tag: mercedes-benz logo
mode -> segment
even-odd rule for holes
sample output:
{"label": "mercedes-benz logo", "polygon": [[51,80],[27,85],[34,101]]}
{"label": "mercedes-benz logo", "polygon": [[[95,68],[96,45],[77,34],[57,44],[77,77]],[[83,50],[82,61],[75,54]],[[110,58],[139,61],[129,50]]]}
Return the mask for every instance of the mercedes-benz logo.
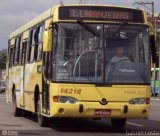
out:
{"label": "mercedes-benz logo", "polygon": [[108,103],[107,99],[106,98],[102,98],[100,102],[102,102],[100,103],[104,105]]}

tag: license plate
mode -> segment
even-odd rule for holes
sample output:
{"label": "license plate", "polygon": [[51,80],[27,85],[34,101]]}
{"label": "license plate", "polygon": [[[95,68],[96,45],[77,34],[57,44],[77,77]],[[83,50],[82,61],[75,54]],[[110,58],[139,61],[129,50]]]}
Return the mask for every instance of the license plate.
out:
{"label": "license plate", "polygon": [[95,115],[111,115],[111,110],[109,109],[96,109],[94,112]]}

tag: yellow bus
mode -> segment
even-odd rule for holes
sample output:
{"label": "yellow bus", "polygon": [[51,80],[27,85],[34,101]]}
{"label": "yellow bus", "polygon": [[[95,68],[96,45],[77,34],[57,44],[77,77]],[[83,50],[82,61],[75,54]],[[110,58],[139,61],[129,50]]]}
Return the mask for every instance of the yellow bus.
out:
{"label": "yellow bus", "polygon": [[110,118],[113,127],[124,128],[127,118],[148,118],[150,105],[150,66],[149,43],[149,26],[147,20],[146,13],[142,10],[116,6],[100,5],[67,5],[63,6],[55,6],[37,17],[12,33],[9,38],[7,69],[7,81],[6,100],[13,105],[14,116],[20,116],[22,111],[29,111],[37,114],[39,126],[44,126],[48,125],[51,118],[62,118],[66,117],[81,118]]}

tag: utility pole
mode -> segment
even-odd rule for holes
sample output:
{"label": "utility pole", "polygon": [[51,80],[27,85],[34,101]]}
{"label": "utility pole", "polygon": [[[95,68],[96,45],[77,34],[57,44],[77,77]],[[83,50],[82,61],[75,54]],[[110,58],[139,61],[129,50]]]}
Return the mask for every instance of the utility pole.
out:
{"label": "utility pole", "polygon": [[83,4],[83,0],[79,0],[79,4]]}
{"label": "utility pole", "polygon": [[98,1],[100,0],[96,0],[96,4],[98,4]]}
{"label": "utility pole", "polygon": [[60,5],[63,6],[64,6],[64,4],[63,0],[60,0]]}

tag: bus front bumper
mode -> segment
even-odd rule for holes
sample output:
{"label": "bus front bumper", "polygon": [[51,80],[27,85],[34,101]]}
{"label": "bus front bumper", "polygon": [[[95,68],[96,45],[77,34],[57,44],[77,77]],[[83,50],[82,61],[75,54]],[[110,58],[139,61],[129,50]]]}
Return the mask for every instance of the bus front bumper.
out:
{"label": "bus front bumper", "polygon": [[148,118],[149,114],[150,105],[132,105],[127,103],[113,102],[109,102],[108,104],[104,105],[102,105],[98,102],[79,102],[75,104],[56,103],[53,104],[50,108],[50,117],[82,117],[101,118]]}

